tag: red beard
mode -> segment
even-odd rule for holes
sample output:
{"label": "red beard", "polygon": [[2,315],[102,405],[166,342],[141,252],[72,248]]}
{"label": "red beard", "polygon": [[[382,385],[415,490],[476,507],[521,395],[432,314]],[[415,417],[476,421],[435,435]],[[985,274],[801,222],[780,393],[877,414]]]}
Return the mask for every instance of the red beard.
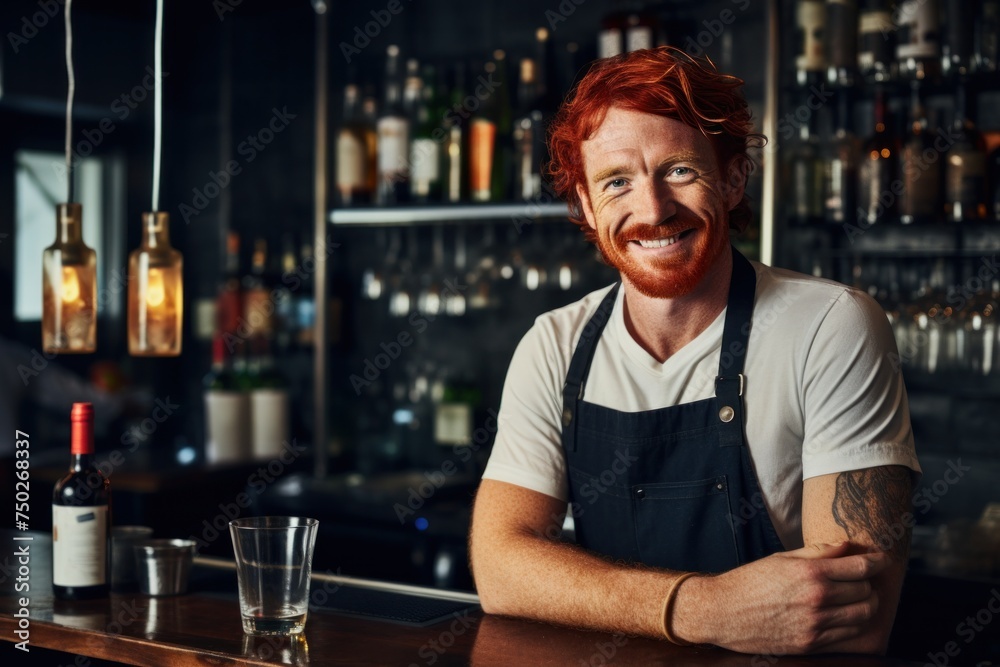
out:
{"label": "red beard", "polygon": [[[716,225],[694,218],[675,218],[671,223],[659,226],[642,225],[626,231],[611,239],[597,235],[596,244],[605,262],[619,271],[625,279],[643,295],[653,298],[676,298],[690,293],[701,283],[721,252],[726,251],[728,244],[728,235],[715,230]],[[638,258],[628,249],[632,241],[660,239],[677,233],[688,229],[677,243],[687,243],[688,249],[669,258]]]}

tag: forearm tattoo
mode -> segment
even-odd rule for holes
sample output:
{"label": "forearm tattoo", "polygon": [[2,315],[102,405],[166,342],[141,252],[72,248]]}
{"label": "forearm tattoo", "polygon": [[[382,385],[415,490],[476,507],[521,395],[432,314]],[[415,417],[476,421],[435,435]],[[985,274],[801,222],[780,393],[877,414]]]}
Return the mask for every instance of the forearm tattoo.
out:
{"label": "forearm tattoo", "polygon": [[912,524],[912,514],[908,514],[911,506],[911,477],[909,469],[901,466],[883,466],[860,470],[844,472],[837,477],[832,509],[835,522],[844,529],[850,541],[857,544],[872,545],[898,559],[905,559],[909,549]]}

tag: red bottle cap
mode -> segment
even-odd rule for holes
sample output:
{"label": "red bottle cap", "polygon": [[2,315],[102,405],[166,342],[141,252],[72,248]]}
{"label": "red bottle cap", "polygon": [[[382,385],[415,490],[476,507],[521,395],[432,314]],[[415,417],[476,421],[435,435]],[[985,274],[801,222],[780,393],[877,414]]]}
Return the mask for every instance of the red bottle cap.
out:
{"label": "red bottle cap", "polygon": [[74,403],[71,412],[71,454],[90,454],[94,453],[93,432],[93,407],[91,403]]}

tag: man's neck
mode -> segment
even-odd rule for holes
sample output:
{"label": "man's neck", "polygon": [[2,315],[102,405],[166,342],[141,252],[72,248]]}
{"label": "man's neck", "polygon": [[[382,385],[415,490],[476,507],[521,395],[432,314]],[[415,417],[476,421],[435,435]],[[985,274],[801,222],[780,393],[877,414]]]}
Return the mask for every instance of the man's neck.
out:
{"label": "man's neck", "polygon": [[624,317],[626,328],[634,340],[653,357],[662,363],[702,333],[718,316],[727,305],[732,269],[732,254],[727,247],[709,269],[701,283],[687,295],[666,299],[649,297],[642,294],[623,277],[624,297]]}

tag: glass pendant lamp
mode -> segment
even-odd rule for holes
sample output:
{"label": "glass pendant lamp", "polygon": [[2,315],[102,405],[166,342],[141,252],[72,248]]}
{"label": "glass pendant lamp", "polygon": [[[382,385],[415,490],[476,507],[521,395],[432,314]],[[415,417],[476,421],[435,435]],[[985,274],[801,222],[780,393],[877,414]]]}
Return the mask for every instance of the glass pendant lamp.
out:
{"label": "glass pendant lamp", "polygon": [[96,349],[96,252],[84,244],[82,225],[82,206],[73,202],[73,177],[71,145],[72,127],[72,107],[75,90],[75,79],[72,58],[71,0],[67,0],[64,9],[66,32],[65,54],[68,78],[65,140],[67,191],[67,202],[56,206],[56,237],[54,243],[44,250],[42,261],[43,298],[42,331],[42,349],[49,353],[93,353]]}
{"label": "glass pendant lamp", "polygon": [[129,354],[136,356],[178,356],[182,348],[183,300],[182,254],[170,246],[169,234],[169,213],[158,210],[162,133],[162,46],[163,0],[158,0],[156,6],[154,100],[154,150],[152,211],[142,214],[142,238],[140,247],[129,254],[128,313]]}

